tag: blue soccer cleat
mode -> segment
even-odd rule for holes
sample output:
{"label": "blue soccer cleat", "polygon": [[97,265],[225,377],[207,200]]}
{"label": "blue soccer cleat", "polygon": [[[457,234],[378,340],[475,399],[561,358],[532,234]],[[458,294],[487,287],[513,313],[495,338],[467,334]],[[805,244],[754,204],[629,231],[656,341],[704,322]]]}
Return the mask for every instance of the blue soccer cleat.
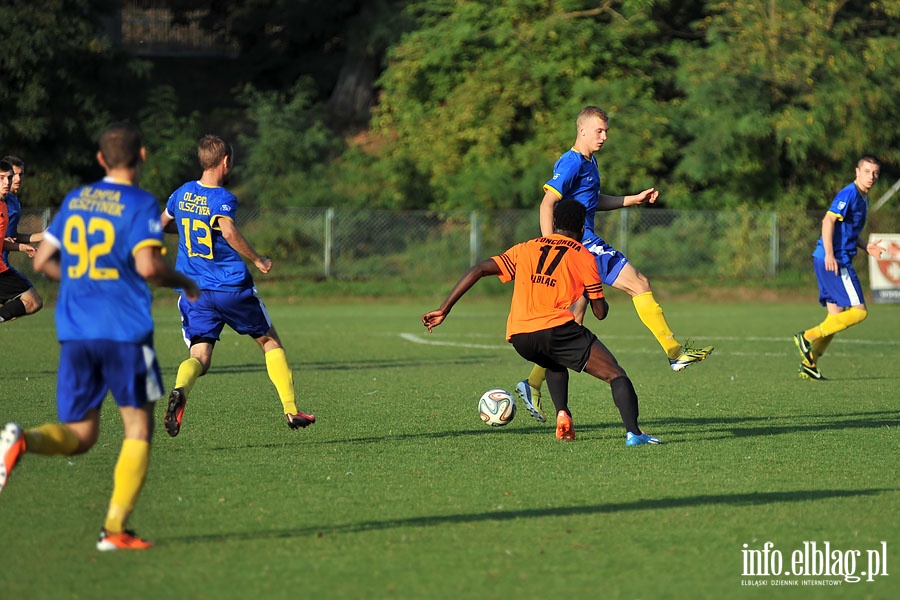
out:
{"label": "blue soccer cleat", "polygon": [[636,435],[630,432],[626,432],[626,446],[636,446],[648,444],[652,444],[657,445],[662,443],[661,440],[643,432],[639,435]]}

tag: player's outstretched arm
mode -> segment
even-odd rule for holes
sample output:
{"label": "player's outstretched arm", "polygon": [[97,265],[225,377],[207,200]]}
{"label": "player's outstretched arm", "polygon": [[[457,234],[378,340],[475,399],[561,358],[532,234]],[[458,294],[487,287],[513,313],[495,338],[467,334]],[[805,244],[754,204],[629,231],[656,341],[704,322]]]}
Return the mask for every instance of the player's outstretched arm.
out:
{"label": "player's outstretched arm", "polygon": [[216,224],[222,232],[223,237],[230,246],[240,254],[251,261],[264,274],[269,272],[272,266],[272,261],[268,258],[260,256],[246,239],[231,219],[225,218],[220,218],[216,220]]}
{"label": "player's outstretched arm", "polygon": [[603,194],[598,194],[598,201],[597,210],[608,211],[628,207],[645,203],[654,203],[658,199],[659,193],[655,188],[648,188],[636,194],[621,196],[614,196]]}
{"label": "player's outstretched arm", "polygon": [[43,241],[43,230],[38,232],[30,233],[18,233],[15,240],[21,243],[32,244],[39,243]]}
{"label": "player's outstretched arm", "polygon": [[883,252],[887,249],[881,244],[882,240],[880,238],[879,240],[875,240],[866,244],[864,248],[869,256],[871,256],[874,258],[880,258]]}
{"label": "player's outstretched arm", "polygon": [[15,242],[16,249],[14,250],[25,253],[29,258],[33,258],[36,253],[36,249],[29,244],[19,242]]}
{"label": "player's outstretched arm", "polygon": [[500,274],[500,267],[491,259],[487,259],[470,268],[460,279],[456,284],[440,307],[427,313],[422,317],[423,325],[431,332],[433,328],[441,324],[457,301],[479,280],[485,276]]}

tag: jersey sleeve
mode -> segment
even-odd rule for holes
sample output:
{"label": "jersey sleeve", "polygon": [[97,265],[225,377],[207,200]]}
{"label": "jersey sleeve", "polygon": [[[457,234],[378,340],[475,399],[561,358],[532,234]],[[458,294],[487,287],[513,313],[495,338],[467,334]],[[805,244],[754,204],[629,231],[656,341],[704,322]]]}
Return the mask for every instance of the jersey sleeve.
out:
{"label": "jersey sleeve", "polygon": [[170,195],[166,203],[166,207],[165,209],[169,216],[174,218],[176,214],[177,206],[177,198],[179,195],[181,188],[179,188],[174,191]]}
{"label": "jersey sleeve", "polygon": [[48,242],[58,249],[62,247],[63,233],[63,228],[68,215],[68,207],[70,199],[75,192],[69,193],[62,202],[60,209],[51,220],[44,233],[44,243]]}
{"label": "jersey sleeve", "polygon": [[236,196],[222,189],[223,193],[211,195],[210,202],[210,225],[217,229],[216,222],[221,218],[225,218],[234,222],[238,206],[238,201]]}
{"label": "jersey sleeve", "polygon": [[523,244],[518,244],[500,255],[494,256],[491,258],[498,266],[501,272],[498,277],[502,283],[507,283],[515,279],[517,258]]}
{"label": "jersey sleeve", "polygon": [[855,192],[855,187],[848,186],[840,191],[834,198],[830,207],[827,212],[835,216],[839,220],[843,222],[846,216]]}
{"label": "jersey sleeve", "polygon": [[555,163],[553,176],[544,184],[543,189],[546,192],[552,190],[562,200],[571,189],[573,182],[578,172],[578,164],[570,159],[571,152],[567,152]]}
{"label": "jersey sleeve", "polygon": [[579,262],[580,274],[585,286],[585,294],[588,299],[599,299],[604,297],[602,282],[597,267],[596,261],[591,253],[586,253]]}
{"label": "jersey sleeve", "polygon": [[163,233],[156,199],[148,194],[140,204],[135,208],[133,225],[129,230],[129,244],[134,254],[142,248],[150,246],[163,247]]}

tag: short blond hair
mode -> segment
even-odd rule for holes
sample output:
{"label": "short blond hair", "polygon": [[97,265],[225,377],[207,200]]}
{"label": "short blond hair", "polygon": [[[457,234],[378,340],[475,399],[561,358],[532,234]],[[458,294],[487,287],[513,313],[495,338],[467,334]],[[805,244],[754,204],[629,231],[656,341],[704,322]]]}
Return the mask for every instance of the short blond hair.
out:
{"label": "short blond hair", "polygon": [[604,110],[596,106],[590,105],[582,109],[576,120],[576,124],[577,130],[580,130],[585,121],[595,117],[599,118],[608,124],[609,120],[608,115]]}
{"label": "short blond hair", "polygon": [[198,143],[198,157],[201,169],[205,171],[214,167],[220,163],[225,157],[233,157],[233,150],[232,146],[217,136],[213,135],[205,135]]}

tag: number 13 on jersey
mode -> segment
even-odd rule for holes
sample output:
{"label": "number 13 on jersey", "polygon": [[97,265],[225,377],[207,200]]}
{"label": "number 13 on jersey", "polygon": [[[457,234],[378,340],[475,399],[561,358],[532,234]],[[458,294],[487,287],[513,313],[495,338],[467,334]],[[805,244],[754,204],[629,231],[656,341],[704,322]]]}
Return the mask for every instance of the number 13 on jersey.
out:
{"label": "number 13 on jersey", "polygon": [[[200,220],[194,220],[184,217],[181,221],[184,243],[189,257],[199,257],[209,259],[213,259],[213,248],[212,233],[208,224]],[[206,251],[201,250],[205,247]]]}

